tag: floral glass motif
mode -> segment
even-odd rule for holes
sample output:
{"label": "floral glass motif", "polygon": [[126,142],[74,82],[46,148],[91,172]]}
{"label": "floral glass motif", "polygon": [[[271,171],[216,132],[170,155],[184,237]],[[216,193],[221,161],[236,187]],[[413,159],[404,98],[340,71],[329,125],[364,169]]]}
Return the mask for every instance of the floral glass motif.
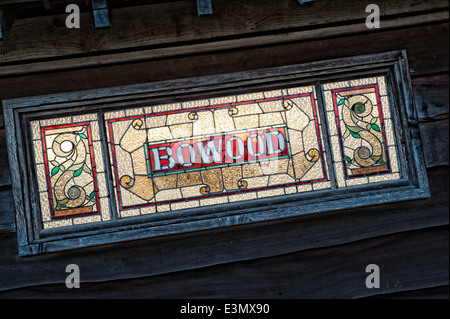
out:
{"label": "floral glass motif", "polygon": [[364,79],[331,83],[324,85],[324,91],[334,159],[336,170],[338,186],[341,187],[378,181],[385,181],[399,178],[399,170],[392,122],[384,77],[373,77]]}
{"label": "floral glass motif", "polygon": [[121,218],[130,216],[248,200],[271,196],[276,196],[330,187],[325,161],[320,120],[316,108],[316,100],[313,86],[303,87],[246,94],[129,109],[105,113],[114,183],[119,214]]}
{"label": "floral glass motif", "polygon": [[[98,141],[93,141],[92,126],[99,127],[96,121],[72,122],[70,118],[36,121],[31,123],[34,139],[34,147],[35,161],[38,178],[42,216],[44,228],[58,227],[81,223],[96,222],[109,219],[109,212],[105,211],[102,217],[102,209],[108,210],[107,198],[102,199],[103,208],[100,204],[100,194],[99,187],[105,189],[104,180],[104,171],[97,172],[97,165],[103,158],[95,159],[94,154],[99,155],[100,142],[98,132],[94,134]],[[99,186],[98,180],[99,172],[103,183]],[[83,116],[87,119],[93,115]],[[95,142],[96,151],[93,150]]]}

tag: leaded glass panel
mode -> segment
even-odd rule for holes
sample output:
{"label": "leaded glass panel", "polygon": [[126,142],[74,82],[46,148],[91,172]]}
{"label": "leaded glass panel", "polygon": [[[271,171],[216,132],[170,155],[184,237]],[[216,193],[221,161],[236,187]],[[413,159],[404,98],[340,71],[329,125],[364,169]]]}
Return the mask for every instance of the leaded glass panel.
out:
{"label": "leaded glass panel", "polygon": [[111,219],[106,189],[105,174],[103,163],[97,117],[95,114],[82,116],[72,116],[31,122],[35,166],[37,174],[42,221],[44,228],[62,227],[84,223],[93,223]]}
{"label": "leaded glass panel", "polygon": [[317,109],[317,102],[313,86],[307,86],[280,90],[265,91],[248,94],[144,107],[128,110],[109,112],[105,114],[116,196],[120,218],[138,215],[262,198],[331,187],[325,163],[325,153],[322,141],[322,131]]}
{"label": "leaded glass panel", "polygon": [[338,187],[344,187],[353,185],[400,179],[399,165],[397,157],[397,149],[394,136],[394,129],[386,87],[385,77],[376,77],[330,83],[323,85],[330,137]]}

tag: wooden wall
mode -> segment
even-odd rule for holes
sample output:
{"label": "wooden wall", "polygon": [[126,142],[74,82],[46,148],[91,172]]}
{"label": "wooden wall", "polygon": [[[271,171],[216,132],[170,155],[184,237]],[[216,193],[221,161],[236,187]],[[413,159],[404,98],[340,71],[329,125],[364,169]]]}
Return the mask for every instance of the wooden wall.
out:
{"label": "wooden wall", "polygon": [[[318,0],[311,5],[298,6],[295,1],[247,1],[213,0],[214,15],[197,17],[194,1],[185,0],[112,10],[110,30],[95,30],[90,13],[82,13],[81,30],[70,30],[59,26],[58,20],[65,19],[65,13],[15,21],[6,41],[0,42],[0,100],[37,95],[249,70],[342,57],[406,49],[408,58],[431,192],[429,199],[297,217],[289,219],[96,247],[29,257],[18,257],[12,198],[3,120],[0,115],[0,298],[276,298],[448,298],[448,250],[449,166],[448,133],[449,44],[448,1],[377,1],[382,13],[380,29],[367,29],[364,23],[366,2],[357,0],[335,1]],[[65,267],[72,263],[78,264],[81,272],[81,289],[67,289]],[[381,288],[367,289],[365,267],[372,262],[380,266]]]}

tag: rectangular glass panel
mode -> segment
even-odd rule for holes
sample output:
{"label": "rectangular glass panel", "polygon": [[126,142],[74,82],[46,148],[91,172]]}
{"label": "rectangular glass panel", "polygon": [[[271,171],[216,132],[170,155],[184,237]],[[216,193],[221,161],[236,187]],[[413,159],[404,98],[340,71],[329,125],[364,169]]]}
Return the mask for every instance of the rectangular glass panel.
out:
{"label": "rectangular glass panel", "polygon": [[394,180],[400,178],[393,126],[387,94],[385,77],[374,77],[355,80],[330,83],[323,85],[326,108],[335,168],[337,177],[338,187],[343,187],[382,181]]}
{"label": "rectangular glass panel", "polygon": [[89,115],[68,117],[37,121],[31,122],[31,127],[34,150],[34,159],[37,175],[43,227],[48,228],[67,226],[78,224],[97,222],[110,219],[109,204],[106,197],[107,193],[100,146],[100,136],[98,130],[97,115]]}
{"label": "rectangular glass panel", "polygon": [[317,103],[313,86],[260,92],[162,105],[158,105],[105,113],[106,124],[119,217],[125,217],[261,198],[330,187],[322,142],[321,126],[316,107]]}

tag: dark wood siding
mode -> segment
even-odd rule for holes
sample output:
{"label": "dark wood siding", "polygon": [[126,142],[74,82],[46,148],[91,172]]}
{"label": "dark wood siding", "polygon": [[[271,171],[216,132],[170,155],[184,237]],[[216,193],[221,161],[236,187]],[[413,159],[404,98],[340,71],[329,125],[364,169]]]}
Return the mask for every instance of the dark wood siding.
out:
{"label": "dark wood siding", "polygon": [[[298,6],[294,1],[248,1],[244,6],[238,1],[213,1],[214,15],[197,17],[194,1],[178,1],[146,6],[119,9],[111,18],[111,30],[95,30],[87,14],[83,14],[81,22],[85,27],[70,35],[70,30],[54,27],[55,19],[64,19],[64,15],[15,20],[7,41],[0,42],[0,100],[37,95],[249,70],[403,49],[407,51],[431,194],[428,199],[318,214],[208,231],[115,244],[29,257],[18,257],[13,206],[3,119],[0,121],[0,298],[36,297],[175,298],[380,298],[448,298],[448,200],[449,131],[448,124],[449,53],[448,48],[448,1],[379,1],[382,14],[380,29],[368,30],[365,26],[365,6],[359,1],[316,1],[313,6]],[[381,286],[378,290],[365,287],[365,266],[372,263],[380,265]],[[79,264],[82,289],[67,289],[65,267],[72,263]],[[165,16],[163,25],[148,22],[145,14]]]}

